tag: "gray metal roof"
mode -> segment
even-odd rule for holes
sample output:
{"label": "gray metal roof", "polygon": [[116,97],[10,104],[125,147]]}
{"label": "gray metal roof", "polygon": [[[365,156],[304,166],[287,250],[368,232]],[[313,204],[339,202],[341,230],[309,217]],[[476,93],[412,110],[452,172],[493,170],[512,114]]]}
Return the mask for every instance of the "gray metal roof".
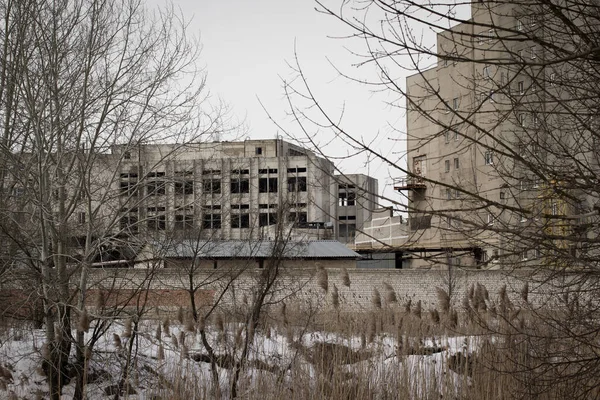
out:
{"label": "gray metal roof", "polygon": [[[281,258],[291,259],[298,258],[303,259],[318,258],[357,259],[361,256],[348,248],[340,242],[332,240],[302,241],[289,241],[280,243],[275,241],[224,240],[185,240],[168,244],[156,242],[153,246],[155,251],[166,258],[206,258],[210,259],[225,258],[267,258],[276,257],[279,253]],[[281,245],[281,249],[276,249],[276,245]]]}

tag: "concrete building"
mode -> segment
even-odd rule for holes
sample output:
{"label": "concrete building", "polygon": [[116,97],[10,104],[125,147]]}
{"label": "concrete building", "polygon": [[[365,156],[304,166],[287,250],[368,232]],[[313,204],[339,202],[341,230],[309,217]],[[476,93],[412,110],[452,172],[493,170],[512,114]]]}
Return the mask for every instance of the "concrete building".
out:
{"label": "concrete building", "polygon": [[219,239],[266,239],[278,237],[277,229],[291,228],[291,240],[321,239],[338,239],[343,242],[353,242],[355,230],[360,229],[376,206],[377,180],[364,175],[335,175],[334,164],[306,149],[280,139],[177,145],[144,145],[137,147],[113,147],[112,156],[121,159],[118,184],[120,229],[128,235],[161,235],[165,232],[173,232],[182,237],[197,237]]}
{"label": "concrete building", "polygon": [[[565,129],[569,114],[575,122],[580,116],[560,109],[561,95],[553,68],[541,68],[539,61],[545,58],[544,49],[527,38],[544,37],[542,17],[525,8],[515,8],[513,4],[489,2],[472,2],[472,19],[437,34],[437,54],[441,56],[438,65],[407,77],[407,142],[409,175],[395,183],[396,190],[406,192],[409,200],[409,236],[403,246],[423,255],[413,260],[412,267],[448,266],[452,265],[492,267],[498,260],[523,261],[539,257],[540,249],[523,241],[528,229],[537,235],[549,225],[544,215],[566,214],[572,211],[550,195],[556,182],[540,174],[548,166],[578,164],[576,157],[558,159],[565,149],[573,148],[584,165],[592,165],[585,160],[587,150],[576,143],[583,133],[571,136],[561,135],[562,144],[552,137],[552,130]],[[583,210],[589,209],[585,199],[580,198]],[[568,70],[561,73],[565,81]]]}

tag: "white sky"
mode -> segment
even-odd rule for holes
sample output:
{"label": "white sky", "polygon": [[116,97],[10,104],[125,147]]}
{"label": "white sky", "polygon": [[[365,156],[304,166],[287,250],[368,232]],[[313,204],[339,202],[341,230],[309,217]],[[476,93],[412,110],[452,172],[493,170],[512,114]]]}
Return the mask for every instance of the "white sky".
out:
{"label": "white sky", "polygon": [[[338,21],[315,11],[316,4],[310,0],[222,0],[218,1],[198,0],[173,0],[173,4],[181,9],[186,17],[192,19],[191,32],[199,35],[203,46],[201,63],[206,66],[208,74],[208,86],[212,94],[229,104],[235,117],[246,122],[246,129],[242,136],[258,139],[285,136],[268,118],[259,103],[260,99],[274,119],[296,136],[301,136],[302,132],[286,113],[287,105],[281,80],[295,76],[287,63],[294,63],[294,46],[311,87],[332,116],[339,118],[341,110],[345,110],[341,125],[355,136],[369,141],[378,137],[372,145],[392,160],[399,160],[404,165],[405,136],[398,131],[405,132],[404,110],[388,106],[387,101],[404,107],[404,100],[388,93],[372,93],[369,88],[352,82],[340,76],[330,64],[327,58],[338,68],[350,76],[376,78],[373,71],[354,67],[360,60],[345,48],[349,46],[354,50],[363,50],[361,42],[329,38],[342,36],[349,31]],[[339,141],[331,142],[331,134],[321,130],[316,137],[327,154],[341,157],[333,160],[345,173],[363,173],[379,178],[380,193],[400,201],[402,196],[390,189],[392,177],[399,177],[402,172],[391,169],[379,162],[366,162],[365,156],[348,158],[352,150]],[[311,134],[317,133],[316,128],[311,128]]]}

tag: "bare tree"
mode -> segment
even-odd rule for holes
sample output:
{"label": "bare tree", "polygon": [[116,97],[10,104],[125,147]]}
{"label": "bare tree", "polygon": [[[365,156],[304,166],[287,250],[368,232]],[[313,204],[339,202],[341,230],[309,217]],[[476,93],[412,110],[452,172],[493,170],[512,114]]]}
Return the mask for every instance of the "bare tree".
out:
{"label": "bare tree", "polygon": [[[67,380],[68,360],[74,344],[77,360],[84,360],[85,344],[84,332],[72,333],[72,310],[82,313],[88,302],[88,269],[110,249],[127,242],[142,221],[131,217],[124,223],[121,212],[124,207],[133,210],[144,194],[138,189],[144,186],[148,176],[137,171],[135,180],[123,185],[121,171],[141,144],[166,142],[177,143],[203,140],[219,130],[221,110],[208,103],[204,75],[198,66],[199,44],[186,33],[187,23],[172,7],[152,12],[146,10],[142,1],[132,0],[90,1],[5,1],[0,3],[3,25],[0,88],[2,127],[0,151],[0,179],[2,202],[0,222],[3,242],[19,257],[9,257],[10,268],[29,267],[41,284],[47,345],[45,365],[51,398],[58,399]],[[78,381],[77,398],[83,398],[82,365],[76,365]]]}
{"label": "bare tree", "polygon": [[[367,152],[390,166],[391,174],[403,178],[394,185],[407,197],[386,200],[408,208],[411,236],[405,246],[426,249],[426,258],[414,262],[421,266],[454,266],[530,270],[527,279],[552,289],[553,296],[567,300],[547,302],[558,314],[538,311],[539,303],[529,298],[523,305],[541,324],[509,323],[527,342],[528,384],[536,383],[534,394],[560,393],[582,398],[589,395],[597,381],[597,365],[594,354],[598,336],[597,322],[598,250],[598,127],[600,56],[599,28],[600,6],[589,0],[552,0],[430,3],[379,0],[342,2],[338,5],[318,1],[318,9],[352,30],[347,40],[360,40],[364,45],[359,66],[375,67],[374,79],[364,83],[397,95],[397,111],[406,113],[406,137],[402,127],[395,127],[407,143],[407,165],[385,157],[358,134],[347,128],[314,95],[298,61],[296,70],[300,79],[285,84],[291,112],[303,133],[326,128],[354,152]],[[574,371],[585,375],[586,385],[578,386]],[[316,149],[323,149],[313,135],[306,135]],[[574,355],[564,348],[565,342],[579,349]],[[556,356],[564,357],[564,370],[560,371]]]}

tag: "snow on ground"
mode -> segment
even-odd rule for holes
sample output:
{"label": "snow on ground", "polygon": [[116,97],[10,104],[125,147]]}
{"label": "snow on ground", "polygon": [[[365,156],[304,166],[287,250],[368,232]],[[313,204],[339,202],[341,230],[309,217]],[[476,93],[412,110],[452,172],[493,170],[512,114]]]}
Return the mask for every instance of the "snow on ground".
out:
{"label": "snow on ground", "polygon": [[[422,340],[419,345],[422,349],[444,349],[430,354],[423,354],[398,356],[398,344],[395,337],[382,335],[364,347],[360,337],[343,337],[334,333],[320,332],[307,332],[291,344],[286,336],[272,328],[270,334],[257,332],[249,359],[250,364],[257,361],[281,371],[289,379],[288,367],[296,362],[315,379],[319,373],[317,366],[319,357],[326,358],[325,350],[336,351],[341,349],[356,357],[355,362],[339,367],[348,374],[361,374],[375,384],[388,381],[390,376],[404,373],[408,375],[416,393],[433,389],[442,390],[442,386],[450,384],[459,387],[465,380],[464,376],[457,375],[446,367],[449,355],[459,352],[468,353],[476,347],[470,337],[452,337]],[[189,355],[205,353],[198,333],[184,332],[181,325],[170,326],[167,333],[162,329],[159,341],[156,334],[157,321],[144,321],[139,324],[132,353],[134,365],[129,381],[133,390],[128,399],[149,399],[151,394],[179,383],[191,385],[198,391],[208,393],[211,381],[210,364],[203,362],[197,362],[185,357],[186,350]],[[0,374],[0,398],[35,398],[40,395],[46,399],[48,389],[41,365],[44,330],[12,328],[0,333],[0,365],[11,374]],[[88,374],[87,399],[103,399],[107,397],[107,388],[118,383],[126,364],[128,339],[123,337],[124,325],[116,322],[101,338],[95,346],[93,356],[89,363]],[[235,333],[238,328],[235,324],[226,324],[227,340],[219,339],[220,332],[210,331],[210,343],[222,343],[214,348],[219,355],[232,352]],[[243,379],[254,381],[260,375],[274,373],[249,367]],[[228,393],[229,371],[219,367],[221,385],[224,395]],[[72,397],[74,390],[74,380],[63,389],[64,399]],[[114,334],[120,335],[121,343],[115,343]]]}

